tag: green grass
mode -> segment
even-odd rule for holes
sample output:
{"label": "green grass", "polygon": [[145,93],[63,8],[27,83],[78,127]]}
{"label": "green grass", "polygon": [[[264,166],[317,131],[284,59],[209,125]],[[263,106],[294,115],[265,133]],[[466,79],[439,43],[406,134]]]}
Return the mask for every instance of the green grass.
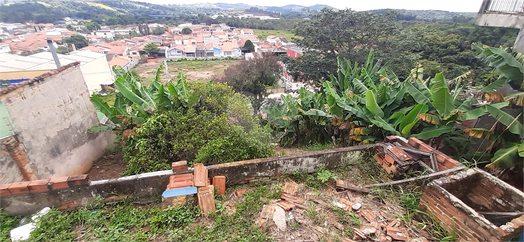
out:
{"label": "green grass", "polygon": [[289,40],[287,41],[293,41],[293,37],[294,38],[302,39],[302,37],[294,35],[291,31],[285,30],[265,30],[253,29],[255,35],[257,35],[259,39],[264,40],[266,40],[266,37],[270,35],[273,35],[279,37],[285,37]]}
{"label": "green grass", "polygon": [[[75,240],[90,241],[225,241],[273,241],[267,232],[254,224],[255,219],[264,204],[269,204],[269,198],[278,197],[282,191],[282,185],[254,184],[243,196],[243,200],[236,203],[236,213],[228,214],[221,201],[216,202],[217,210],[208,217],[201,217],[199,208],[195,206],[192,198],[188,199],[186,206],[161,208],[158,203],[145,206],[134,205],[130,200],[110,205],[104,205],[100,199],[88,206],[75,211],[63,212],[53,209],[39,220],[36,230],[32,232],[30,241],[71,241]],[[0,232],[0,241],[9,241],[9,230],[19,225],[20,218],[7,216],[1,212],[0,217],[2,223]]]}

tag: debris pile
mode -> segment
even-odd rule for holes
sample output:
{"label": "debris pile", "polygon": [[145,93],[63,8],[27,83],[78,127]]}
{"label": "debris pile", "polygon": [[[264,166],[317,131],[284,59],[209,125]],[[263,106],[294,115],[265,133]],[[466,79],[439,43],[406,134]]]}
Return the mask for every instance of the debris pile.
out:
{"label": "debris pile", "polygon": [[323,238],[332,238],[336,234],[345,234],[343,241],[380,241],[384,242],[393,241],[429,241],[420,233],[409,229],[396,217],[404,212],[403,208],[393,204],[383,205],[368,196],[369,190],[348,184],[348,181],[337,180],[337,189],[330,188],[321,194],[316,194],[306,191],[305,186],[290,180],[284,183],[281,199],[271,200],[269,204],[264,205],[254,224],[270,230],[277,241],[287,241],[291,240],[302,241],[317,241]]}

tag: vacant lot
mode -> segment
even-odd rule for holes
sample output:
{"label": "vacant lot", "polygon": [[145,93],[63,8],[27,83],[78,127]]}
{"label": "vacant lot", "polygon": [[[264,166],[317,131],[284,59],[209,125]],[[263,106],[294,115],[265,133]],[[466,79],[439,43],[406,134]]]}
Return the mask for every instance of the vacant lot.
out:
{"label": "vacant lot", "polygon": [[[176,62],[168,62],[169,73],[170,73],[172,79],[176,77],[179,73],[184,73],[186,80],[199,81],[208,81],[212,80],[214,76],[218,76],[223,75],[225,69],[232,65],[239,63],[240,60],[235,60],[230,59],[226,60],[184,60]],[[145,63],[139,65],[133,69],[139,75],[144,78],[145,83],[147,84],[151,82],[160,63]],[[163,82],[167,81],[165,74],[161,74],[161,79]]]}
{"label": "vacant lot", "polygon": [[293,37],[294,38],[302,39],[302,37],[297,36],[292,33],[291,31],[283,30],[262,30],[254,29],[254,34],[258,36],[259,39],[264,40],[265,40],[267,36],[272,35],[279,37],[286,37],[289,41],[293,41]]}

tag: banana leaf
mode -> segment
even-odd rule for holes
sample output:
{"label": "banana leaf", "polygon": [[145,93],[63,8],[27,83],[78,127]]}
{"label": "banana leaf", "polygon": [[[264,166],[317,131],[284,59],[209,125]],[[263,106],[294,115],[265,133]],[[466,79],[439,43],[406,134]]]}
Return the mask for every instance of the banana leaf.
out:
{"label": "banana leaf", "polygon": [[[409,130],[404,131],[404,129],[408,124],[412,124],[411,127],[418,121],[417,116],[420,114],[426,113],[428,110],[428,106],[424,104],[416,104],[411,110],[401,121],[399,126],[399,130],[401,130],[401,133],[406,132],[410,133],[409,132],[411,128],[409,128]],[[403,134],[402,134],[404,136],[408,136]]]}
{"label": "banana leaf", "polygon": [[508,143],[510,146],[506,148],[502,149],[500,149],[496,152],[491,160],[491,162],[487,167],[494,169],[503,168],[501,169],[513,167],[514,166],[516,162],[520,161],[521,163],[522,159],[518,157],[519,155],[519,148],[524,144],[512,143]]}
{"label": "banana leaf", "polygon": [[411,135],[414,137],[419,139],[426,140],[431,138],[438,137],[443,134],[448,132],[452,131],[453,127],[453,125],[448,125],[444,126],[431,126],[424,129],[419,133],[417,134]]}
{"label": "banana leaf", "polygon": [[433,101],[432,104],[442,118],[443,117],[447,120],[455,108],[453,98],[449,92],[444,76],[440,73],[436,73],[433,84],[431,87],[431,93]]}
{"label": "banana leaf", "polygon": [[384,117],[384,114],[382,110],[378,105],[376,101],[375,96],[372,90],[367,90],[366,93],[366,107],[373,115],[381,117],[381,118]]}
{"label": "banana leaf", "polygon": [[509,114],[491,105],[486,105],[487,110],[491,116],[492,116],[498,121],[507,126],[508,130],[512,133],[519,135],[522,139],[524,136],[524,129],[522,124],[519,119],[522,114],[522,113],[517,116],[519,117],[516,118]]}

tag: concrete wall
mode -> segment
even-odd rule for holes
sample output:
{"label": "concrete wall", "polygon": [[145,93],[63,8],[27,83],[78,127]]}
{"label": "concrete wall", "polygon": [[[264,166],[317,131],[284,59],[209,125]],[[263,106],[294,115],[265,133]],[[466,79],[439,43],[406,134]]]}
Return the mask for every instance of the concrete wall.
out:
{"label": "concrete wall", "polygon": [[[93,161],[101,157],[108,143],[103,134],[89,134],[86,129],[99,124],[95,109],[89,99],[89,92],[87,88],[78,63],[74,63],[62,67],[56,70],[17,85],[5,88],[0,93],[0,99],[4,103],[10,115],[16,137],[29,161],[29,165],[39,179],[57,176],[64,176],[81,174],[89,170]],[[7,171],[1,169],[0,177],[6,176]]]}
{"label": "concrete wall", "polygon": [[[48,183],[49,191],[34,192],[30,189],[20,194],[9,195],[8,188],[0,188],[0,194],[7,194],[2,196],[0,206],[10,215],[29,215],[47,206],[65,209],[89,204],[97,196],[110,200],[116,196],[121,197],[133,198],[138,203],[148,203],[161,201],[161,193],[165,190],[171,175],[193,172],[191,167],[188,171],[175,173],[170,170],[147,173],[118,178],[88,182],[86,185],[69,185],[67,189],[55,190],[51,189],[52,184]],[[287,174],[297,171],[303,171],[314,172],[321,166],[331,169],[349,165],[365,156],[370,154],[369,148],[375,147],[375,145],[364,145],[350,147],[303,153],[295,155],[249,160],[209,166],[209,177],[220,175],[226,176],[226,186],[257,180],[255,178],[276,176],[280,174]]]}
{"label": "concrete wall", "polygon": [[519,29],[523,27],[524,19],[524,15],[518,14],[495,13],[479,13],[476,18],[475,24],[481,26],[500,27],[513,28],[517,28]]}
{"label": "concrete wall", "polygon": [[80,66],[88,89],[90,94],[97,92],[101,90],[100,84],[103,83],[114,80],[111,69],[106,59],[105,55],[102,56],[94,60],[84,64]]}

